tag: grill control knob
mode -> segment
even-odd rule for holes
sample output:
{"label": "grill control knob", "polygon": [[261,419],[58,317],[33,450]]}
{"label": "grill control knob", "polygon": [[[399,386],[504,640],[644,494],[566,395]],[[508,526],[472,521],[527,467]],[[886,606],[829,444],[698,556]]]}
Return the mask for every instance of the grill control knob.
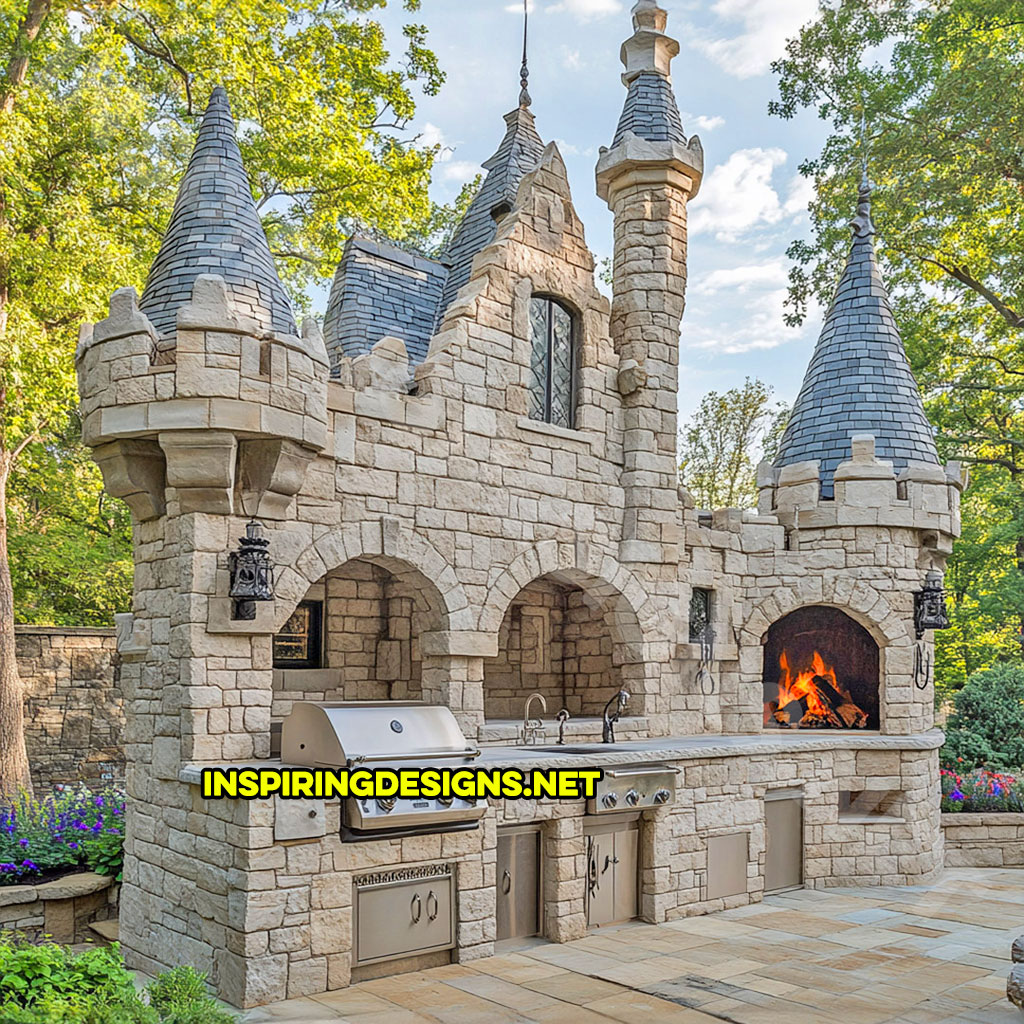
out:
{"label": "grill control knob", "polygon": [[663,804],[669,801],[671,793],[667,788],[663,788],[656,791],[653,797],[654,804]]}
{"label": "grill control knob", "polygon": [[376,802],[379,809],[385,813],[391,812],[395,806],[397,801],[397,797],[384,797],[382,798],[377,798]]}
{"label": "grill control knob", "polygon": [[640,795],[637,790],[631,789],[626,793],[625,800],[629,806],[635,806],[639,803]]}
{"label": "grill control knob", "polygon": [[617,794],[613,792],[606,793],[602,799],[603,805],[608,808],[613,808],[617,806],[618,800]]}

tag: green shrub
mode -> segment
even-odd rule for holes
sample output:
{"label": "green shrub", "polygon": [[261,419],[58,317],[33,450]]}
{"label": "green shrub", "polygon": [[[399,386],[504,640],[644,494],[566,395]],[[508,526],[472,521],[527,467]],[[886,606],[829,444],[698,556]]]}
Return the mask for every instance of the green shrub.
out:
{"label": "green shrub", "polygon": [[161,975],[147,987],[150,1005],[159,1013],[162,1024],[235,1024],[237,1019],[235,1015],[221,1008],[213,998],[208,995],[206,988],[206,975],[184,966],[175,968]]}
{"label": "green shrub", "polygon": [[1024,667],[1005,664],[973,674],[954,699],[954,710],[947,722],[947,740],[942,752],[942,764],[946,767],[962,773],[977,768],[1014,772],[1024,771]]}
{"label": "green shrub", "polygon": [[119,832],[105,831],[94,836],[90,835],[82,841],[87,866],[93,871],[101,875],[114,877],[116,881],[121,882],[124,855],[123,850],[124,836]]}
{"label": "green shrub", "polygon": [[237,1024],[237,1016],[221,1008],[205,989],[206,976],[189,967],[177,967],[152,981],[141,997],[136,989],[133,976],[124,965],[117,945],[98,947],[81,953],[53,944],[33,945],[9,936],[0,935],[0,1024]]}

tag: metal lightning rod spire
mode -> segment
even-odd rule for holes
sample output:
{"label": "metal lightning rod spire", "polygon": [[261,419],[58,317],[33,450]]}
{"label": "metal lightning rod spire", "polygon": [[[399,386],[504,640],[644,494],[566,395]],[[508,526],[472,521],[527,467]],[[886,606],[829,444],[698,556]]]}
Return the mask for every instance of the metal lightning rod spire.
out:
{"label": "metal lightning rod spire", "polygon": [[529,76],[527,47],[528,39],[528,26],[529,0],[524,0],[523,54],[520,74],[521,78],[521,90],[518,103],[523,107],[529,107],[532,102],[528,89],[528,80]]}

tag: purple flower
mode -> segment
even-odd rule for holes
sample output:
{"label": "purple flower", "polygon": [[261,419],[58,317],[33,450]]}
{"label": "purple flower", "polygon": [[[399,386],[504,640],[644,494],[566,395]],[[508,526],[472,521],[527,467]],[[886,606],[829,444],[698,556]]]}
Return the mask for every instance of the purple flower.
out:
{"label": "purple flower", "polygon": [[35,871],[39,870],[38,865],[31,861],[32,860],[24,859],[21,866],[24,869]]}
{"label": "purple flower", "polygon": [[75,850],[79,849],[79,843],[71,841],[67,844],[69,849]]}
{"label": "purple flower", "polygon": [[7,872],[13,871],[17,871],[17,865],[13,863],[7,862],[9,863],[0,863],[0,870]]}
{"label": "purple flower", "polygon": [[21,838],[18,842],[21,847],[25,848],[29,846],[30,842],[28,838]]}
{"label": "purple flower", "polygon": [[957,788],[952,791],[949,795],[950,799],[957,802],[962,801],[966,799],[965,795]]}

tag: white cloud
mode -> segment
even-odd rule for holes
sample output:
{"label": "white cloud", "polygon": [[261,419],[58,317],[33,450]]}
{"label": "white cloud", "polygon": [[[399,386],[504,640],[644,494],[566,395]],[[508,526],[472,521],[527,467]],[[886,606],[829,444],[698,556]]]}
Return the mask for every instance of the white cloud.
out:
{"label": "white cloud", "polygon": [[447,144],[442,128],[430,122],[426,122],[418,134],[420,143],[425,147],[441,146],[441,149],[437,158],[439,162],[446,162],[450,160],[452,155],[452,148]]}
{"label": "white cloud", "polygon": [[786,267],[780,259],[766,263],[717,269],[701,275],[692,283],[692,293],[698,295],[715,295],[723,291],[733,293],[746,293],[752,290],[762,290],[766,287],[777,287],[784,286],[787,280]]}
{"label": "white cloud", "polygon": [[770,350],[801,339],[814,332],[820,320],[820,309],[812,308],[802,328],[793,328],[784,323],[785,303],[788,290],[788,267],[784,258],[780,257],[765,262],[712,270],[696,277],[689,291],[693,300],[682,325],[682,342],[685,349],[719,355],[731,355]]}
{"label": "white cloud", "polygon": [[787,153],[779,147],[755,147],[734,151],[725,162],[713,168],[705,177],[699,194],[692,206],[689,229],[695,234],[712,232],[719,241],[733,241],[759,227],[775,224],[804,213],[808,202],[813,195],[813,184],[799,175],[790,179],[784,200],[771,182],[775,171],[787,162]]}
{"label": "white cloud", "polygon": [[445,163],[441,174],[445,180],[461,184],[471,180],[478,174],[484,173],[479,164],[469,161],[460,161],[452,160]]}
{"label": "white cloud", "polygon": [[718,0],[712,5],[711,12],[724,22],[739,22],[742,27],[738,33],[713,36],[706,34],[695,35],[692,45],[705,54],[724,71],[739,78],[746,78],[767,73],[772,61],[784,55],[786,41],[796,35],[800,28],[814,17],[817,10],[817,0]]}
{"label": "white cloud", "polygon": [[588,157],[596,156],[597,152],[596,148],[592,146],[581,147],[568,142],[564,139],[556,138],[555,142],[560,152],[563,157],[577,156]]}
{"label": "white cloud", "polygon": [[562,46],[561,49],[563,67],[572,72],[577,72],[581,70],[586,66],[586,62],[582,58],[580,49],[571,49],[566,46]]}
{"label": "white cloud", "polygon": [[705,178],[698,196],[693,205],[689,229],[696,234],[713,231],[720,240],[733,240],[756,225],[777,223],[784,216],[778,195],[771,183],[772,174],[777,167],[785,163],[788,155],[781,148],[756,148],[736,150],[725,163],[717,166]]}
{"label": "white cloud", "polygon": [[698,131],[707,133],[725,124],[725,119],[719,116],[713,116],[709,117],[704,115],[693,116],[691,115],[683,118],[684,124],[691,126]]}
{"label": "white cloud", "polygon": [[581,20],[588,20],[620,13],[623,9],[622,3],[618,0],[560,0],[560,2],[547,6],[545,10],[549,13],[557,13],[566,12]]}

